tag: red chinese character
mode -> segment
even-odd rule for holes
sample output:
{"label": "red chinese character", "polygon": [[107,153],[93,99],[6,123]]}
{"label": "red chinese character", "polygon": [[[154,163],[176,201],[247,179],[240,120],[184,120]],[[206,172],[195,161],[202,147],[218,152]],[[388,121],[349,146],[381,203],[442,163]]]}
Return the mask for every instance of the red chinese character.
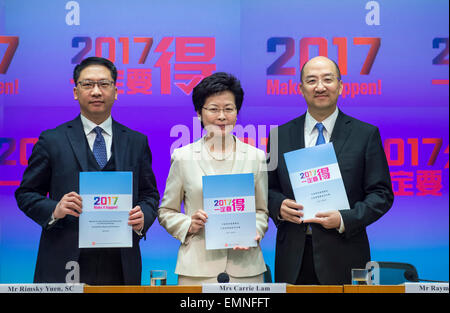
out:
{"label": "red chinese character", "polygon": [[117,72],[118,76],[117,77],[116,86],[118,89],[118,94],[124,94],[124,90],[120,88],[124,86],[124,84],[122,80],[124,79],[124,70],[118,70]]}
{"label": "red chinese character", "polygon": [[[212,74],[216,69],[216,64],[209,64],[204,62],[210,62],[215,55],[215,37],[180,37],[176,39],[176,63],[174,67],[175,71],[188,72],[190,73],[185,73],[175,74],[174,79],[177,80],[185,80],[189,82],[185,83],[175,83],[175,85],[188,95],[192,92],[193,88],[201,81],[201,79]],[[203,62],[201,63],[177,63],[179,62]]]}
{"label": "red chinese character", "polygon": [[416,188],[420,191],[416,194],[419,196],[430,195],[438,196],[442,196],[442,170],[417,170],[417,179]]}
{"label": "red chinese character", "polygon": [[318,173],[321,180],[326,179],[330,179],[330,177],[329,168],[327,167],[319,169],[318,168]]}
{"label": "red chinese character", "polygon": [[[391,177],[393,190],[395,195],[407,196],[414,195],[414,191],[409,191],[406,189],[410,188],[413,188],[413,184],[408,183],[413,181],[413,176],[414,176],[413,172],[399,171],[397,172],[391,172]],[[397,183],[397,188],[395,188],[395,184],[393,183]]]}
{"label": "red chinese character", "polygon": [[151,88],[152,86],[151,73],[151,69],[127,69],[127,80],[128,94],[135,94],[139,93],[144,94],[152,94]]}
{"label": "red chinese character", "polygon": [[238,211],[244,211],[245,209],[245,200],[242,198],[238,199],[233,199],[232,204],[234,209]]}
{"label": "red chinese character", "polygon": [[173,41],[174,37],[164,37],[158,45],[155,50],[155,52],[162,53],[160,57],[155,64],[155,67],[160,67],[160,82],[161,94],[171,94],[171,81],[170,64],[169,62],[175,52],[167,52],[167,50]]}
{"label": "red chinese character", "polygon": [[[445,154],[449,154],[449,147],[448,145],[444,152]],[[449,162],[448,160],[444,168],[449,168]]]}
{"label": "red chinese character", "polygon": [[224,207],[220,207],[220,212],[223,212],[221,213],[225,212],[226,208],[227,207],[222,206]]}

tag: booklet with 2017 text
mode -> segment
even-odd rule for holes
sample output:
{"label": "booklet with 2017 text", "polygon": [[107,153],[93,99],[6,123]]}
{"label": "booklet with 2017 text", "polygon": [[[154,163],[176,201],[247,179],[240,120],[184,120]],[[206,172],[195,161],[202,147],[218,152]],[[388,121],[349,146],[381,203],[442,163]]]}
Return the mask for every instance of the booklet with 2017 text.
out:
{"label": "booklet with 2017 text", "polygon": [[290,181],[292,186],[296,202],[303,205],[303,219],[313,218],[316,213],[334,210],[343,210],[350,209],[347,196],[339,167],[337,161],[335,151],[332,143],[329,143],[306,148],[285,153],[284,156],[289,174]]}
{"label": "booklet with 2017 text", "polygon": [[237,174],[221,175],[203,176],[202,180],[203,186],[203,200],[204,210],[208,215],[208,220],[205,226],[205,238],[207,250],[232,248],[236,246],[251,247],[257,246],[257,242],[253,239],[256,237],[256,218],[254,176],[252,172],[248,174]]}
{"label": "booklet with 2017 text", "polygon": [[79,248],[132,247],[132,227],[128,225],[129,212],[132,208],[132,172],[80,172],[80,195],[83,201],[83,211],[79,218]]}

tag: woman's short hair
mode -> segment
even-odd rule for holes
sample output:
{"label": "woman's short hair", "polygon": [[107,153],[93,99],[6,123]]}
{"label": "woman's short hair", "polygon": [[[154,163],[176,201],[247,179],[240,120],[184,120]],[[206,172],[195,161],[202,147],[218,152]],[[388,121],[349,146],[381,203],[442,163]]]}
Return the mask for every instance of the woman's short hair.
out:
{"label": "woman's short hair", "polygon": [[244,92],[239,81],[234,75],[223,72],[218,72],[204,78],[193,90],[192,98],[193,102],[196,112],[200,113],[205,103],[207,98],[213,95],[226,91],[230,91],[234,95],[237,112],[239,112],[243,102]]}

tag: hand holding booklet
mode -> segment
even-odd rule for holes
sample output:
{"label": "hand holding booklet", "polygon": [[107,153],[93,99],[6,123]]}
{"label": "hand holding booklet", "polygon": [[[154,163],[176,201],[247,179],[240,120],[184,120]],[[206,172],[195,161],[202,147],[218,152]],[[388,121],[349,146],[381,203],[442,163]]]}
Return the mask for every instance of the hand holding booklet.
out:
{"label": "hand holding booklet", "polygon": [[83,201],[83,212],[80,216],[79,221],[79,248],[132,247],[132,227],[128,224],[129,212],[132,207],[132,172],[80,172],[80,195]]}
{"label": "hand holding booklet", "polygon": [[248,174],[237,174],[223,175],[203,176],[202,180],[203,184],[203,198],[204,210],[208,215],[208,220],[205,226],[205,238],[207,250],[218,249],[224,249],[238,247],[256,247],[257,243],[255,239],[256,229],[255,190],[253,173]]}
{"label": "hand holding booklet", "polygon": [[315,214],[322,212],[333,210],[345,210],[350,209],[346,192],[332,143],[329,143],[306,148],[285,153],[284,156],[289,174],[290,181],[292,186],[296,202],[303,206],[304,219],[314,218]]}

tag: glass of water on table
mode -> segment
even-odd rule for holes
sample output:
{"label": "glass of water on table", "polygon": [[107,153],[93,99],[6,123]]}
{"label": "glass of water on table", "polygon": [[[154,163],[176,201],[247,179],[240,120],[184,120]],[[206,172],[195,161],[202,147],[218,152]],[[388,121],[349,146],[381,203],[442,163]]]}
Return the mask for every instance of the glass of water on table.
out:
{"label": "glass of water on table", "polygon": [[153,286],[165,286],[167,282],[167,272],[164,270],[151,270],[150,273],[150,285]]}
{"label": "glass of water on table", "polygon": [[352,285],[368,285],[368,279],[369,273],[367,269],[353,269],[351,270],[352,278]]}

